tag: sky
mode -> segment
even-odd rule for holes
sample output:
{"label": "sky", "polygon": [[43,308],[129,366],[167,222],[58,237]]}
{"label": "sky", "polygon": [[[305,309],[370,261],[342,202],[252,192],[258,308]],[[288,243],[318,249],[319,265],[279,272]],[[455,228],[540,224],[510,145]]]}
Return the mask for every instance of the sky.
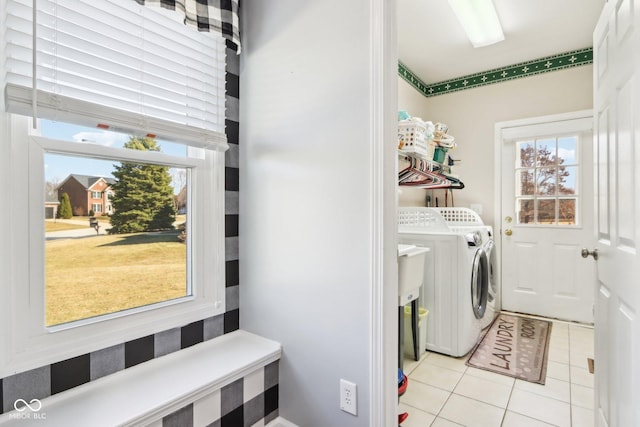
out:
{"label": "sky", "polygon": [[[55,139],[121,148],[129,140],[129,136],[125,134],[64,123],[45,120],[40,120],[40,134],[44,137]],[[45,154],[45,180],[61,182],[70,174],[76,174],[108,177],[112,177],[113,165],[119,162],[108,160],[104,160],[53,154]],[[158,140],[162,153],[183,157],[187,151],[184,145]]]}

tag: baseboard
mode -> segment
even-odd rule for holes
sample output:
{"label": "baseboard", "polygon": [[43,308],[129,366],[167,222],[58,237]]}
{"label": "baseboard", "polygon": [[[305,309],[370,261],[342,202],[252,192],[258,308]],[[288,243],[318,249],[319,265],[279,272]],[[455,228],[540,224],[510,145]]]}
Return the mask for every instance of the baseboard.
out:
{"label": "baseboard", "polygon": [[278,417],[265,426],[266,427],[298,427],[298,426],[281,417]]}

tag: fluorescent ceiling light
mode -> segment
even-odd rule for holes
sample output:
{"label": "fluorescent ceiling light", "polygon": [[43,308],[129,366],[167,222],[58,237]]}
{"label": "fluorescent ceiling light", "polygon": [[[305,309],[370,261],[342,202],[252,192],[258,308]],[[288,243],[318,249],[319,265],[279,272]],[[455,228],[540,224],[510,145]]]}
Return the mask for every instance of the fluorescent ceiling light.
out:
{"label": "fluorescent ceiling light", "polygon": [[504,40],[504,35],[492,0],[448,0],[450,4],[473,46],[477,48],[493,44]]}

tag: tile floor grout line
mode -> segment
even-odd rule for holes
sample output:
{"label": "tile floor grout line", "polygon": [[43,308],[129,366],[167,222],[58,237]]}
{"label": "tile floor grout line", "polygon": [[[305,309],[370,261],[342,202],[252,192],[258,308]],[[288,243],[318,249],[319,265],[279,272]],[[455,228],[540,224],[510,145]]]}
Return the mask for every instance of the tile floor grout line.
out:
{"label": "tile floor grout line", "polygon": [[573,398],[572,394],[573,390],[572,384],[573,384],[572,378],[571,365],[571,327],[569,327],[568,330],[569,347],[568,351],[569,357],[569,418],[570,426],[574,427],[573,426]]}
{"label": "tile floor grout line", "polygon": [[510,393],[509,391],[509,397],[506,404],[502,420],[500,424],[501,427],[502,427],[505,421],[505,420],[509,406],[510,401],[514,391],[516,382],[514,378],[513,384],[512,382]]}
{"label": "tile floor grout line", "polygon": [[[454,391],[456,387],[459,383],[466,372],[468,368],[465,365],[465,369],[461,376],[456,383],[453,388],[454,389],[449,392],[449,394],[444,402],[438,411],[438,414],[436,415],[436,419],[439,417],[444,408],[451,398],[451,397],[454,393]],[[452,421],[453,422],[452,420],[447,419],[448,421]]]}

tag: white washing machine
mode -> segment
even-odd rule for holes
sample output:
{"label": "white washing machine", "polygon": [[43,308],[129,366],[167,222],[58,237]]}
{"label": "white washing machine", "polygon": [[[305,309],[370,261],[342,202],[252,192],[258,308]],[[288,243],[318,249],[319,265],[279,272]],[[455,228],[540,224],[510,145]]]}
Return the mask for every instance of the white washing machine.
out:
{"label": "white washing machine", "polygon": [[497,253],[493,236],[493,227],[489,225],[485,225],[477,213],[471,209],[465,208],[446,207],[444,208],[435,208],[443,217],[445,221],[450,228],[462,232],[465,230],[477,230],[480,232],[482,241],[481,245],[487,256],[489,280],[488,294],[486,311],[481,321],[481,326],[483,330],[490,325],[498,315],[500,310],[500,299],[497,276]]}
{"label": "white washing machine", "polygon": [[429,311],[427,322],[427,350],[438,352],[457,357],[467,354],[476,344],[479,339],[487,306],[489,282],[489,267],[487,255],[483,248],[482,234],[484,229],[480,227],[462,227],[450,226],[436,208],[404,207],[398,209],[399,243],[408,244],[430,248],[425,258],[424,279],[420,296],[421,305]]}
{"label": "white washing machine", "polygon": [[491,237],[484,245],[485,252],[486,252],[489,264],[489,282],[487,308],[482,324],[483,329],[489,326],[498,315],[500,310],[500,296],[498,286],[497,273],[497,253],[493,239],[491,230],[489,230],[489,236]]}

